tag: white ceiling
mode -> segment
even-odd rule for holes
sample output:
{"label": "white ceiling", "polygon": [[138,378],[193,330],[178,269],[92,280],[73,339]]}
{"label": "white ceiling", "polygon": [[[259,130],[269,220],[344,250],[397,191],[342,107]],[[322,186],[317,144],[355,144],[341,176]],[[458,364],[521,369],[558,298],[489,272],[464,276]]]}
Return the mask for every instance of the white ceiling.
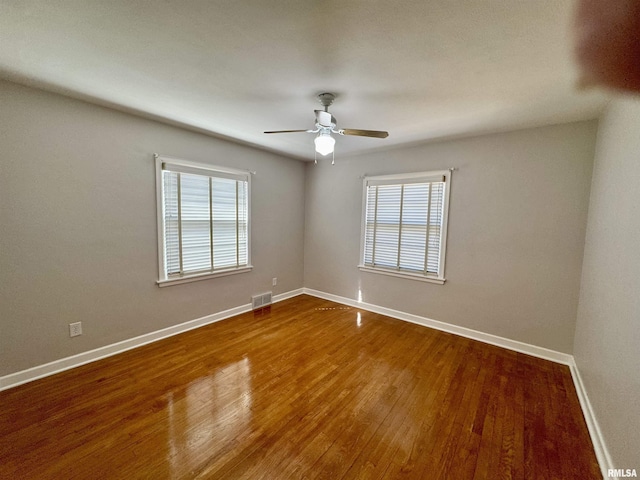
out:
{"label": "white ceiling", "polygon": [[388,139],[338,137],[336,156],[439,138],[513,129],[597,117],[606,99],[597,92],[577,91],[574,86],[577,77],[571,54],[571,19],[574,2],[566,0],[313,0],[113,0],[1,1],[0,6],[0,77],[181,124],[298,158],[313,159],[313,136],[305,134],[264,135],[264,130],[313,128],[317,92],[335,92],[339,96],[331,108],[340,128],[389,130]]}

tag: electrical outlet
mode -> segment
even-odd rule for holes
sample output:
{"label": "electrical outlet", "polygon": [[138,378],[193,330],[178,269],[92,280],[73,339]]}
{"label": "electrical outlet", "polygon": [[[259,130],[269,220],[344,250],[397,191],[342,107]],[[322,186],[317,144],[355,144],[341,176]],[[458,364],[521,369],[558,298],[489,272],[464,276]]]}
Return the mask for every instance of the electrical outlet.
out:
{"label": "electrical outlet", "polygon": [[70,323],[69,326],[69,333],[70,337],[74,337],[77,336],[82,335],[82,323],[80,322],[76,322],[74,323]]}
{"label": "electrical outlet", "polygon": [[275,276],[272,280],[272,286],[276,286],[277,284],[277,279]]}

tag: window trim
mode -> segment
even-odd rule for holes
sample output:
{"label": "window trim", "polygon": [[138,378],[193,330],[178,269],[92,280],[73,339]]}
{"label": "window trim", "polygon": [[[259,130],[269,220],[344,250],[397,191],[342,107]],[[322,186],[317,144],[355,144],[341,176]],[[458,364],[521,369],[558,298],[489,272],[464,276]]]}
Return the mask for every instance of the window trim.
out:
{"label": "window trim", "polygon": [[[249,272],[253,269],[251,258],[251,171],[189,161],[173,157],[154,154],[156,175],[156,201],[157,223],[158,259],[158,279],[156,283],[159,287],[163,287],[220,277],[230,275]],[[164,213],[162,167],[163,163],[169,164],[184,168],[201,170],[206,176],[206,172],[217,173],[224,175],[239,176],[246,176],[247,182],[247,265],[225,269],[214,272],[201,272],[183,275],[179,277],[168,278],[166,274],[164,224]]]}
{"label": "window trim", "polygon": [[[360,254],[358,267],[360,271],[415,280],[442,285],[446,282],[445,271],[450,191],[452,170],[439,170],[399,174],[394,174],[363,177],[361,226],[360,239]],[[376,267],[364,264],[367,203],[367,187],[370,182],[377,185],[386,184],[397,184],[416,183],[422,179],[426,180],[436,176],[445,176],[445,182],[441,231],[440,259],[438,275],[417,273],[382,267]]]}

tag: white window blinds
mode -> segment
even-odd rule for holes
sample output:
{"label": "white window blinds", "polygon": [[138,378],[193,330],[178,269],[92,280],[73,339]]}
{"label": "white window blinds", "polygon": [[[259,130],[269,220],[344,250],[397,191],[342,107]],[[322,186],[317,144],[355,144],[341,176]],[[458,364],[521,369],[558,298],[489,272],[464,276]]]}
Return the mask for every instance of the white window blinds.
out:
{"label": "white window blinds", "polygon": [[444,247],[446,220],[447,192],[449,172],[435,173],[415,174],[365,178],[365,202],[363,244],[363,266],[442,278],[444,271]]}
{"label": "white window blinds", "polygon": [[249,172],[234,173],[212,168],[174,163],[164,160],[161,164],[162,200],[162,227],[164,254],[164,275],[165,279],[217,272],[230,269],[246,267],[249,263]]}

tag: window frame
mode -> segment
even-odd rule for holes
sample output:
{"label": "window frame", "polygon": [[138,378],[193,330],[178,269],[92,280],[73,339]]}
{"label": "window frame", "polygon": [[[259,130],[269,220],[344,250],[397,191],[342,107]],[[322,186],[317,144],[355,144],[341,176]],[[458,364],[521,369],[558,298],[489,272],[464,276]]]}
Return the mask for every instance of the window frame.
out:
{"label": "window frame", "polygon": [[[358,267],[360,271],[416,280],[441,285],[446,282],[445,273],[445,266],[450,196],[452,170],[438,170],[410,173],[369,176],[363,176],[360,246],[360,254]],[[434,176],[443,176],[445,180],[442,215],[440,252],[438,274],[432,274],[412,272],[386,267],[365,265],[366,222],[367,216],[367,192],[368,182],[387,182],[398,185],[412,183],[422,178],[426,179]]]}
{"label": "window frame", "polygon": [[[252,171],[238,169],[201,163],[162,155],[154,154],[156,175],[156,199],[158,254],[158,278],[156,282],[159,287],[163,287],[248,272],[252,270],[251,253],[251,182]],[[179,277],[169,277],[166,272],[165,207],[163,199],[163,164],[175,165],[177,167],[190,168],[210,172],[214,178],[217,172],[223,179],[225,174],[245,176],[247,183],[247,265],[211,271],[186,274]]]}

